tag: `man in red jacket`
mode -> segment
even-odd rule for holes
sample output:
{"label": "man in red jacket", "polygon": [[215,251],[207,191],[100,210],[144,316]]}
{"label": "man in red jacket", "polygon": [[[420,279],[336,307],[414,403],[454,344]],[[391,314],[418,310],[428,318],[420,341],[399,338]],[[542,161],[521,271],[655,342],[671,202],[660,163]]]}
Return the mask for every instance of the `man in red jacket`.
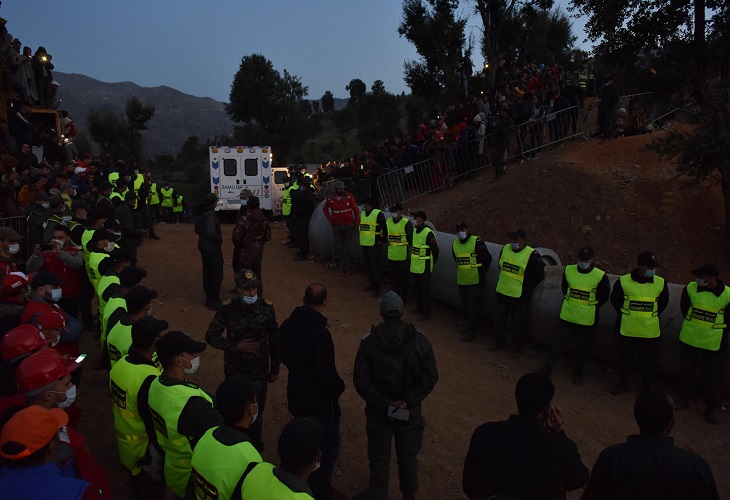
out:
{"label": "man in red jacket", "polygon": [[40,245],[36,244],[33,253],[28,260],[26,267],[27,273],[34,273],[42,269],[50,271],[60,278],[62,282],[61,286],[62,296],[58,302],[59,306],[71,316],[75,318],[79,317],[79,309],[82,274],[84,270],[84,260],[82,251],[72,245],[68,226],[58,225],[53,230],[53,237],[50,250],[42,251]]}
{"label": "man in red jacket", "polygon": [[343,182],[337,181],[335,184],[335,189],[334,194],[330,195],[323,206],[323,212],[333,227],[335,242],[335,255],[340,258],[340,276],[349,276],[351,273],[351,249],[357,234],[357,220],[359,222],[360,212],[354,197],[351,193],[347,192]]}

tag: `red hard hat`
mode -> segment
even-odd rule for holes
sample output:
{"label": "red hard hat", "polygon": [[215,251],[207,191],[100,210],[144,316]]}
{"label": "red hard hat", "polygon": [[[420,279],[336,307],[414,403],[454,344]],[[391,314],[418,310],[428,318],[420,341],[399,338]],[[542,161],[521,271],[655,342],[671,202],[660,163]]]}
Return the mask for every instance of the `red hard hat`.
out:
{"label": "red hard hat", "polygon": [[22,361],[16,370],[15,377],[19,392],[26,393],[46,387],[58,381],[78,368],[79,364],[73,361],[68,361],[54,349],[47,349],[32,354]]}
{"label": "red hard hat", "polygon": [[9,331],[5,334],[0,342],[0,350],[3,361],[11,361],[32,353],[47,345],[51,339],[46,339],[36,326],[30,325],[22,325]]}

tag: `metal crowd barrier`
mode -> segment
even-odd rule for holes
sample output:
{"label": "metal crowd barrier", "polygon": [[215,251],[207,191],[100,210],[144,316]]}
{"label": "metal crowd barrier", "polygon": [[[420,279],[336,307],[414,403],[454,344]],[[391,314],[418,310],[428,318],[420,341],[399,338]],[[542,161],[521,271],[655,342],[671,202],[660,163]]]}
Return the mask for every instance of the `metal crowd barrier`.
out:
{"label": "metal crowd barrier", "polygon": [[577,105],[557,112],[551,113],[536,119],[531,119],[517,127],[517,134],[521,153],[524,159],[530,159],[538,150],[551,145],[560,144],[566,140],[583,135],[579,125],[579,109]]}

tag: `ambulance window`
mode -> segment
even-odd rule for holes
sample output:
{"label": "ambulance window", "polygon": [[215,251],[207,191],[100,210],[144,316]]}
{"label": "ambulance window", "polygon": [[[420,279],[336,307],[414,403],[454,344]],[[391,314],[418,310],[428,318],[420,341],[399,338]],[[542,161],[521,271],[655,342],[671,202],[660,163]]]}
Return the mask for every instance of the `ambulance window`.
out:
{"label": "ambulance window", "polygon": [[286,171],[277,171],[275,172],[274,173],[274,182],[277,184],[283,184],[287,173]]}
{"label": "ambulance window", "polygon": [[234,176],[238,175],[237,160],[235,159],[224,159],[223,172],[225,176]]}
{"label": "ambulance window", "polygon": [[248,158],[250,159],[245,159],[244,164],[244,172],[246,176],[258,176],[258,160],[254,158]]}

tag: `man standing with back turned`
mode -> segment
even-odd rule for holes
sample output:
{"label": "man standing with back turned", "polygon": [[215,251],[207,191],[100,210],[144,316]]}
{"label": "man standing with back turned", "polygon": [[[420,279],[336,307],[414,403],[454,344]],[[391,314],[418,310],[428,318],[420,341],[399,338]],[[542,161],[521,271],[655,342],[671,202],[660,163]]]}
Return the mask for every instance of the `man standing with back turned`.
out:
{"label": "man standing with back turned", "polygon": [[218,310],[222,305],[219,299],[220,289],[223,277],[222,235],[219,221],[214,211],[218,198],[214,193],[208,193],[204,200],[204,205],[195,219],[195,231],[199,238],[198,246],[202,259],[203,286],[206,297],[205,305],[212,310]]}
{"label": "man standing with back turned", "polygon": [[368,441],[368,454],[370,473],[369,486],[387,492],[390,472],[391,441],[395,440],[399,472],[400,486],[404,500],[413,500],[418,489],[418,463],[417,456],[422,444],[425,421],[421,413],[421,403],[430,394],[439,379],[433,349],[427,338],[412,325],[400,319],[405,311],[400,296],[391,291],[386,294],[378,301],[383,322],[373,327],[370,333],[363,338],[356,356],[353,379],[356,390],[366,403],[366,429]]}

